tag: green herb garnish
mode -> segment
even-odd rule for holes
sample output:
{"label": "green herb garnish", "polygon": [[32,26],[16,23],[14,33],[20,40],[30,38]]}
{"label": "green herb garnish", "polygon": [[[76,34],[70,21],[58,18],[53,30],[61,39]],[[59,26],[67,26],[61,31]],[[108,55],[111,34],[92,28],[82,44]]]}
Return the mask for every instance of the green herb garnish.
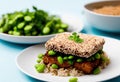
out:
{"label": "green herb garnish", "polygon": [[72,40],[76,42],[77,43],[82,43],[84,40],[79,37],[79,34],[78,36],[76,32],[73,32],[72,35],[69,36],[69,40]]}

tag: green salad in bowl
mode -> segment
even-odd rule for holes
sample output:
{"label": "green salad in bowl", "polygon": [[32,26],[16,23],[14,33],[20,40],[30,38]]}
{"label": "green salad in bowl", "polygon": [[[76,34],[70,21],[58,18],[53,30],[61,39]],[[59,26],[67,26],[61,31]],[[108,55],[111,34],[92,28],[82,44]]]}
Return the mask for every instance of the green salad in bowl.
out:
{"label": "green salad in bowl", "polygon": [[80,32],[82,29],[83,25],[79,18],[68,14],[54,14],[56,13],[51,14],[42,9],[38,9],[37,7],[33,6],[33,11],[31,11],[28,9],[20,11],[15,11],[12,13],[3,14],[1,17],[0,22],[0,39],[11,42],[15,43],[30,44],[39,43],[43,43],[45,42],[56,34],[58,33],[67,32]]}
{"label": "green salad in bowl", "polygon": [[36,36],[47,35],[52,34],[59,33],[67,31],[68,26],[69,25],[63,22],[62,21],[57,15],[49,15],[46,11],[38,9],[34,6],[33,5],[33,10],[35,11],[29,11],[29,9],[27,9],[24,11],[15,11],[15,12],[2,15],[2,17],[0,21],[0,32],[12,35],[23,36]]}

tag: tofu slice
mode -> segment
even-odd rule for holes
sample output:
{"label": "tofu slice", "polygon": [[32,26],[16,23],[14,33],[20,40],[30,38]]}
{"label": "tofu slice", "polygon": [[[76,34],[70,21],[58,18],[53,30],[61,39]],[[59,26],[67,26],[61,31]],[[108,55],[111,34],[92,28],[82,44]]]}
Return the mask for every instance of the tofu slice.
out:
{"label": "tofu slice", "polygon": [[69,55],[69,54],[74,55],[81,57],[87,58],[93,55],[98,51],[102,49],[105,42],[105,40],[103,38],[96,36],[86,34],[80,33],[79,32],[80,39],[81,37],[84,41],[81,43],[77,43],[74,41],[68,39],[69,36],[73,34],[72,33],[66,32],[58,34],[57,35],[49,40],[45,43],[45,48],[48,50],[52,50],[63,53]]}

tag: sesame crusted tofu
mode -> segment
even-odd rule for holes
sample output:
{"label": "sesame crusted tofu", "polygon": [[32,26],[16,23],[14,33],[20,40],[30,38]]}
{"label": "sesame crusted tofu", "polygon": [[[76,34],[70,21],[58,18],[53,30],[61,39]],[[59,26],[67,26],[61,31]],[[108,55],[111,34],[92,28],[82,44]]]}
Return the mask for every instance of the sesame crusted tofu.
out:
{"label": "sesame crusted tofu", "polygon": [[84,40],[83,42],[79,43],[76,42],[72,40],[68,39],[69,37],[72,33],[65,32],[63,33],[57,34],[57,35],[46,42],[45,47],[47,50],[52,50],[66,54],[69,54],[81,57],[87,58],[93,55],[98,51],[102,49],[105,42],[103,38],[96,36],[90,35],[79,33],[79,37]]}

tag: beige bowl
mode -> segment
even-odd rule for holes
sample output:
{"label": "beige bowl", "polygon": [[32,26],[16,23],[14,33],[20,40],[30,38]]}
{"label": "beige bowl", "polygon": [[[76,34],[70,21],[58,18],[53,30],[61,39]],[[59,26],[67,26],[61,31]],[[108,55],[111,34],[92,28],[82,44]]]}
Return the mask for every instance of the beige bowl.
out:
{"label": "beige bowl", "polygon": [[84,5],[85,15],[86,19],[90,25],[96,28],[104,31],[113,32],[120,32],[120,14],[119,16],[117,15],[118,16],[114,15],[110,15],[98,13],[94,12],[93,9],[100,8],[104,6],[110,6],[108,5],[113,6],[120,5],[120,1],[119,1],[113,0],[115,1],[101,1],[88,3]]}

